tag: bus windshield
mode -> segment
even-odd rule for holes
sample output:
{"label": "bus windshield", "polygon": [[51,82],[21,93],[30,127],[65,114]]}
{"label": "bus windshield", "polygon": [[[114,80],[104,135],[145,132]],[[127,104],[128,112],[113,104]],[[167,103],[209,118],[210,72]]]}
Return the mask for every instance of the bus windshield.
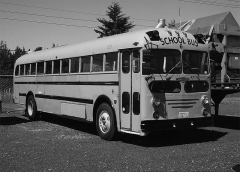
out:
{"label": "bus windshield", "polygon": [[188,74],[208,74],[208,56],[207,52],[196,51],[184,50],[182,54],[183,68],[183,73]]}
{"label": "bus windshield", "polygon": [[174,74],[180,74],[181,72],[181,65],[180,61],[181,53],[179,50],[167,49],[162,49],[158,50],[151,50],[149,55],[151,56],[150,66],[151,72],[151,73],[156,74],[165,74],[169,73]]}

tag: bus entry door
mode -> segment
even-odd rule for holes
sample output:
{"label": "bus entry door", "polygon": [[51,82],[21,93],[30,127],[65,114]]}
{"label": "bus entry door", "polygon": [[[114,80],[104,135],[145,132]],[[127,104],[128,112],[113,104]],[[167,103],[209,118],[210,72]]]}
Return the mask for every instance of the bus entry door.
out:
{"label": "bus entry door", "polygon": [[120,109],[121,129],[126,130],[138,132],[136,131],[140,131],[140,78],[141,80],[140,73],[140,51],[138,50],[123,50],[122,52],[121,50],[120,71],[120,93],[121,97],[120,104]]}

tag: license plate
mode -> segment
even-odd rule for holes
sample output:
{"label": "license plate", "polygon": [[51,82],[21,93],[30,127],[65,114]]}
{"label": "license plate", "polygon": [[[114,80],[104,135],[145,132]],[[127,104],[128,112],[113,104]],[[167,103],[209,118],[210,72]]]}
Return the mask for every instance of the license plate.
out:
{"label": "license plate", "polygon": [[188,118],[189,116],[189,112],[179,112],[179,118]]}

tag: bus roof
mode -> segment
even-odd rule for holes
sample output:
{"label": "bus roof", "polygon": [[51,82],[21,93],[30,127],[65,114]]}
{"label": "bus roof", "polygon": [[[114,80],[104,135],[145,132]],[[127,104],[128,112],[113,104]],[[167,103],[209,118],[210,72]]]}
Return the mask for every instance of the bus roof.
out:
{"label": "bus roof", "polygon": [[118,51],[122,49],[138,48],[153,49],[181,49],[196,50],[207,51],[207,47],[202,45],[198,44],[196,40],[192,34],[185,32],[168,28],[154,28],[148,29],[111,36],[98,39],[91,41],[80,43],[74,45],[70,45],[54,48],[49,49],[26,54],[21,57],[17,59],[16,64],[32,63],[37,61],[52,60],[75,57],[106,53]]}

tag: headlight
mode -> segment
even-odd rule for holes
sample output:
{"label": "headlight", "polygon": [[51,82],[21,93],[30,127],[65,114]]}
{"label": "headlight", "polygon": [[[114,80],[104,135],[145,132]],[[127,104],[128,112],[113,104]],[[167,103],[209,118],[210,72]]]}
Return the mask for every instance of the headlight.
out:
{"label": "headlight", "polygon": [[153,114],[153,118],[155,119],[159,119],[160,115],[156,110]]}
{"label": "headlight", "polygon": [[161,102],[160,99],[161,98],[158,98],[152,97],[151,102],[152,105],[155,106],[159,106]]}
{"label": "headlight", "polygon": [[202,115],[205,117],[210,116],[210,112],[209,114],[208,111],[205,109],[202,110]]}
{"label": "headlight", "polygon": [[201,98],[201,101],[203,105],[209,104],[209,98],[205,95],[204,94]]}

